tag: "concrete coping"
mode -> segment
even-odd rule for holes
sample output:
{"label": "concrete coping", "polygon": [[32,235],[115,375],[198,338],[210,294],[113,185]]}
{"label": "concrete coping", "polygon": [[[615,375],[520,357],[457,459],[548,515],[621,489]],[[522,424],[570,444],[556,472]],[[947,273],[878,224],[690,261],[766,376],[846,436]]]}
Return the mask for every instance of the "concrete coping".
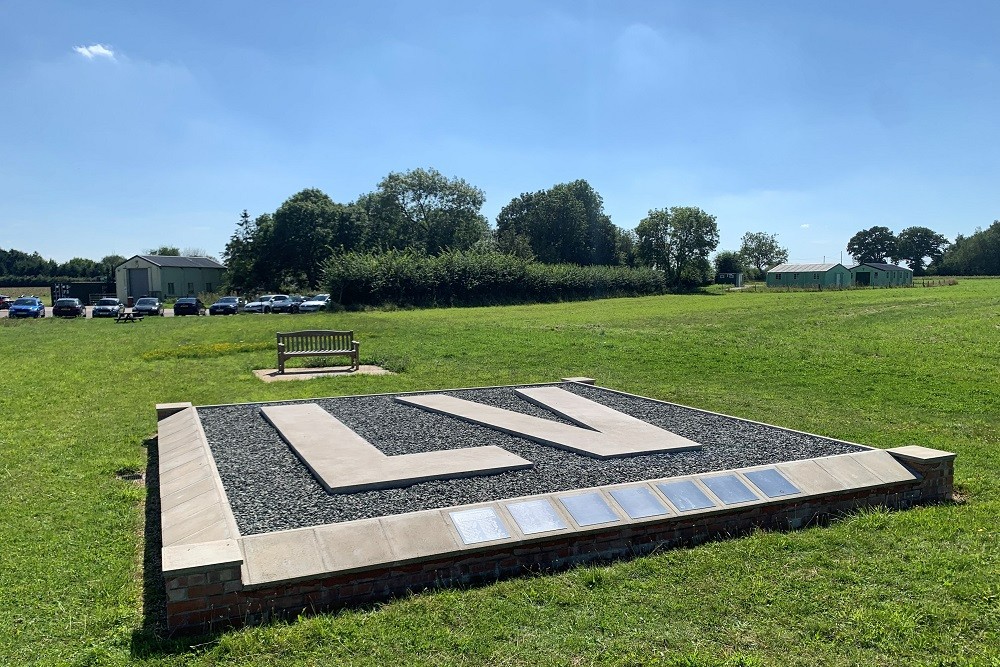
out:
{"label": "concrete coping", "polygon": [[229,567],[240,567],[243,562],[243,556],[238,540],[228,539],[194,544],[187,544],[164,547],[162,551],[162,565],[163,573],[168,576],[179,576]]}
{"label": "concrete coping", "polygon": [[192,402],[177,402],[175,403],[164,403],[156,404],[156,409],[157,421],[160,421],[187,408],[193,407]]}
{"label": "concrete coping", "polygon": [[[244,536],[240,538],[245,558],[243,585],[251,588],[401,564],[427,561],[492,550],[504,544],[508,548],[593,533],[637,524],[683,522],[692,517],[745,511],[747,507],[799,502],[803,499],[901,483],[918,483],[917,477],[882,449],[815,459],[577,489],[421,511],[399,515]],[[658,511],[631,516],[617,492],[636,488]],[[677,504],[664,485],[692,494],[708,502],[690,507]],[[464,522],[456,522],[462,515],[473,515],[472,522],[485,521],[480,537],[463,538]],[[791,485],[768,494],[755,473],[771,470],[774,480]],[[591,520],[581,520],[580,508],[571,506],[572,500],[580,500],[606,516]],[[536,515],[538,528],[529,530],[517,511],[519,505]],[[748,494],[742,498],[727,498],[727,488],[712,484],[717,478]],[[179,553],[173,560],[194,557]]]}
{"label": "concrete coping", "polygon": [[582,384],[594,385],[596,382],[596,380],[592,378],[579,376],[581,377],[571,377],[561,378],[561,382],[574,382]]}
{"label": "concrete coping", "polygon": [[953,460],[957,457],[956,453],[949,452],[915,445],[910,445],[887,450],[893,457],[907,461],[919,463],[928,463],[949,461]]}

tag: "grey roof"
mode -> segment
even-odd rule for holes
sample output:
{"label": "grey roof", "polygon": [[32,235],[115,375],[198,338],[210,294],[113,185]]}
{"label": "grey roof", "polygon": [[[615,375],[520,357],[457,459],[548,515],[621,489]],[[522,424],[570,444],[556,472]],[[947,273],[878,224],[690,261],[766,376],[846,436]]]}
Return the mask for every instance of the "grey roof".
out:
{"label": "grey roof", "polygon": [[225,269],[225,266],[213,259],[205,257],[159,256],[161,255],[137,255],[133,257],[138,257],[160,267],[202,268]]}
{"label": "grey roof", "polygon": [[851,267],[852,271],[862,266],[866,266],[871,267],[877,270],[886,271],[911,271],[911,269],[896,265],[884,263],[863,263]]}
{"label": "grey roof", "polygon": [[838,263],[828,263],[798,264],[787,263],[781,264],[770,269],[767,273],[796,273],[819,272],[826,272],[839,266],[846,269],[847,268]]}

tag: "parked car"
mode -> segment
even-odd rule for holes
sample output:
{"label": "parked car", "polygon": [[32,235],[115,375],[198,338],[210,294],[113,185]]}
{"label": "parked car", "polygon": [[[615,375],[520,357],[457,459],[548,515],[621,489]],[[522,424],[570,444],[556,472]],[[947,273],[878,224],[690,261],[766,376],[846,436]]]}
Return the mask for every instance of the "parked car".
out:
{"label": "parked car", "polygon": [[34,318],[45,317],[45,308],[40,299],[36,297],[25,297],[23,296],[16,299],[11,305],[9,309],[8,317],[13,318],[21,318],[32,317]]}
{"label": "parked car", "polygon": [[86,308],[79,298],[60,298],[54,302],[52,310],[53,315],[59,317],[86,317]]}
{"label": "parked car", "polygon": [[264,295],[246,305],[243,310],[248,313],[267,313],[271,312],[271,304],[274,299],[283,298],[287,295]]}
{"label": "parked car", "polygon": [[299,312],[314,312],[326,309],[330,295],[328,294],[318,294],[309,298],[299,305]]}
{"label": "parked car", "polygon": [[284,298],[275,298],[271,304],[271,309],[273,313],[299,313],[300,305],[304,300],[303,296],[295,295],[291,296],[284,296]]}
{"label": "parked car", "polygon": [[6,295],[0,294],[0,309],[9,309],[13,300],[10,296]]}
{"label": "parked car", "polygon": [[204,304],[200,299],[193,297],[183,297],[176,300],[173,310],[175,316],[192,315],[199,316],[207,314]]}
{"label": "parked car", "polygon": [[133,313],[137,315],[150,316],[164,316],[164,308],[162,303],[158,298],[152,297],[142,297],[136,301],[133,307]]}
{"label": "parked car", "polygon": [[120,299],[107,297],[99,300],[94,306],[91,313],[92,318],[107,317],[117,317],[125,312],[125,305]]}
{"label": "parked car", "polygon": [[235,296],[226,296],[221,298],[209,307],[208,314],[213,315],[238,314],[243,307],[243,300]]}

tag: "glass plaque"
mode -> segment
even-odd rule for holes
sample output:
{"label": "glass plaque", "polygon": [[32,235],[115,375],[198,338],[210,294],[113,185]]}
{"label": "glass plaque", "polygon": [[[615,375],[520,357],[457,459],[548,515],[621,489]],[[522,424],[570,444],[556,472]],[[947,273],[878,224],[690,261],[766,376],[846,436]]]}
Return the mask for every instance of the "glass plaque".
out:
{"label": "glass plaque", "polygon": [[599,493],[592,492],[578,495],[559,497],[560,501],[570,513],[579,526],[585,526],[611,522],[616,522],[620,519]]}
{"label": "glass plaque", "polygon": [[795,494],[801,491],[775,469],[765,469],[746,473],[746,477],[758,488],[766,495],[771,498]]}
{"label": "glass plaque", "polygon": [[709,489],[727,505],[758,500],[760,499],[734,475],[722,475],[724,476],[708,477],[701,478],[701,480]]}
{"label": "glass plaque", "polygon": [[510,512],[518,526],[525,535],[568,528],[565,522],[548,500],[539,499],[515,503],[509,503],[505,505]]}
{"label": "glass plaque", "polygon": [[690,480],[657,484],[657,486],[679,511],[689,511],[714,507],[715,503],[710,499]]}
{"label": "glass plaque", "polygon": [[616,489],[609,491],[612,497],[632,519],[636,519],[667,514],[668,511],[651,490],[643,486]]}
{"label": "glass plaque", "polygon": [[501,539],[510,537],[509,532],[493,508],[485,507],[481,508],[450,512],[450,516],[464,543],[471,544]]}

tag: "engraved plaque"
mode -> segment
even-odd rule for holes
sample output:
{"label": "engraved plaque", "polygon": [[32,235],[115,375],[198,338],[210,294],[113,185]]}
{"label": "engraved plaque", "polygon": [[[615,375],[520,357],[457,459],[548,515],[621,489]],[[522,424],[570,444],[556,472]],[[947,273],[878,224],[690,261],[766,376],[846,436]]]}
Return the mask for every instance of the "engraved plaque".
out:
{"label": "engraved plaque", "polygon": [[727,505],[757,500],[760,499],[734,475],[724,475],[722,476],[702,478],[702,482],[718,497]]}
{"label": "engraved plaque", "polygon": [[510,537],[508,530],[493,508],[485,507],[481,508],[452,512],[449,513],[452,520],[465,545],[501,539]]}
{"label": "engraved plaque", "polygon": [[657,484],[657,486],[679,511],[689,511],[714,507],[715,503],[704,494],[691,480]]}
{"label": "engraved plaque", "polygon": [[631,518],[636,519],[667,514],[668,511],[651,490],[642,486],[623,488],[611,490],[610,493],[614,499]]}
{"label": "engraved plaque", "polygon": [[599,493],[594,492],[584,494],[562,497],[558,500],[564,505],[578,525],[585,526],[619,521],[619,518]]}
{"label": "engraved plaque", "polygon": [[548,500],[541,499],[514,503],[509,503],[505,505],[524,535],[568,528],[567,525]]}
{"label": "engraved plaque", "polygon": [[766,469],[745,473],[745,476],[759,489],[770,498],[796,494],[801,491],[775,469]]}

